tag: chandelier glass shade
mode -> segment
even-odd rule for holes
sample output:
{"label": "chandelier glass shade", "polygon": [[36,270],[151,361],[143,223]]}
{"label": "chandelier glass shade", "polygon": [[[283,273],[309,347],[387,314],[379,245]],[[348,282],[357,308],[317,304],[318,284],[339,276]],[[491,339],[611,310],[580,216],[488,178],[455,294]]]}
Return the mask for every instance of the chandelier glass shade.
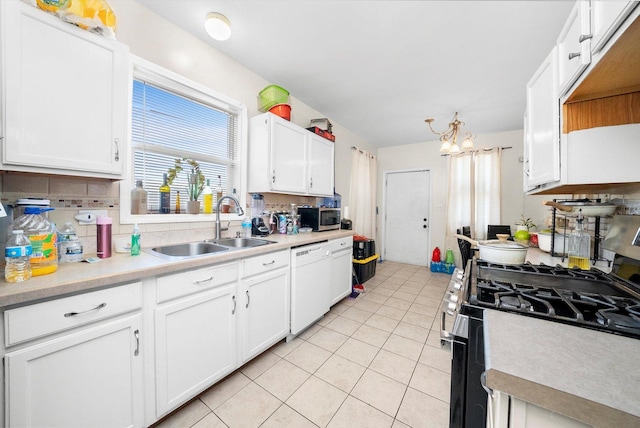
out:
{"label": "chandelier glass shade", "polygon": [[450,153],[454,154],[463,151],[469,150],[474,148],[474,144],[473,140],[475,136],[468,132],[465,133],[465,137],[461,145],[458,145],[458,135],[462,132],[461,129],[466,124],[458,119],[458,115],[457,111],[449,124],[448,129],[443,132],[436,132],[432,126],[434,119],[425,119],[425,121],[428,125],[432,133],[439,136],[439,139],[441,143],[440,152],[443,153]]}

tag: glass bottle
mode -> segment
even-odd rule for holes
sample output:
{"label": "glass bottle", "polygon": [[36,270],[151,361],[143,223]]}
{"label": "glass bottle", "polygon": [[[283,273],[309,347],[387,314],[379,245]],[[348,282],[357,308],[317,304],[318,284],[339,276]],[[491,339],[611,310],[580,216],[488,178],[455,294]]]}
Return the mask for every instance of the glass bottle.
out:
{"label": "glass bottle", "polygon": [[568,253],[569,259],[568,264],[568,268],[577,267],[584,270],[590,269],[590,236],[587,231],[584,230],[583,225],[583,219],[580,211],[577,221],[576,219],[576,227],[569,236]]}
{"label": "glass bottle", "polygon": [[206,185],[203,190],[202,195],[203,193],[203,214],[211,214],[213,211],[213,194],[212,190],[210,186],[210,181],[208,178],[206,181]]}
{"label": "glass bottle", "polygon": [[143,184],[142,180],[137,180],[135,188],[131,190],[131,214],[146,214],[147,210],[147,204],[148,192],[143,188]]}
{"label": "glass bottle", "polygon": [[6,281],[12,283],[26,281],[32,277],[32,273],[30,263],[30,257],[32,253],[32,247],[29,239],[25,236],[23,229],[12,230],[12,235],[7,241],[5,249],[5,277]]}
{"label": "glass bottle", "polygon": [[162,187],[161,185],[159,189],[160,197],[160,214],[170,214],[170,188],[167,181],[167,175],[165,172],[163,175],[163,182]]}
{"label": "glass bottle", "polygon": [[180,214],[181,210],[181,207],[180,194],[178,190],[176,193],[175,214]]}

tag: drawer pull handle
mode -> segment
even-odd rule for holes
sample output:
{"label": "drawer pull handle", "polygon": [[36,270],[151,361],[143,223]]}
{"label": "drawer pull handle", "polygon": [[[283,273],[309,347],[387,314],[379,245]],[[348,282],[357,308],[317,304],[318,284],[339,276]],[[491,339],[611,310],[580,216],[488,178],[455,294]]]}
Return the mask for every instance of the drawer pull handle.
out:
{"label": "drawer pull handle", "polygon": [[101,309],[102,308],[106,307],[107,304],[106,303],[102,303],[94,308],[84,311],[78,312],[69,312],[64,314],[64,317],[71,317],[80,315],[84,314]]}
{"label": "drawer pull handle", "polygon": [[199,280],[197,280],[193,281],[193,284],[197,285],[203,283],[208,282],[212,280],[213,280],[213,276],[209,276],[211,277],[205,279]]}
{"label": "drawer pull handle", "polygon": [[267,266],[271,265],[275,263],[275,260],[270,261],[272,262],[267,262],[263,263],[263,266]]}
{"label": "drawer pull handle", "polygon": [[233,306],[232,315],[235,314],[236,308],[236,299],[235,295],[232,296]]}
{"label": "drawer pull handle", "polygon": [[580,57],[581,54],[579,53],[569,53],[568,58],[570,60],[571,60],[577,57]]}
{"label": "drawer pull handle", "polygon": [[250,299],[249,290],[247,290],[246,293],[247,298],[247,302],[245,308],[248,308],[250,303]]}
{"label": "drawer pull handle", "polygon": [[580,35],[579,39],[579,43],[581,43],[585,41],[593,38],[593,35],[591,34],[587,34],[589,35]]}
{"label": "drawer pull handle", "polygon": [[139,330],[135,330],[134,333],[134,335],[136,339],[136,348],[134,352],[134,356],[138,356],[139,354],[139,347],[140,343],[139,336]]}

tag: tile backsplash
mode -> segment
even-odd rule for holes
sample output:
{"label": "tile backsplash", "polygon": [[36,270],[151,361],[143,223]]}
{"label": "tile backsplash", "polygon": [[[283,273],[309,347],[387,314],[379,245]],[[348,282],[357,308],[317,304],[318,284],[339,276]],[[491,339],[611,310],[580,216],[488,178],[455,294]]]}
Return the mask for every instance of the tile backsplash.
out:
{"label": "tile backsplash", "polygon": [[[50,219],[57,225],[61,225],[68,221],[72,223],[83,243],[85,254],[94,254],[96,250],[96,225],[80,225],[75,217],[80,209],[96,209],[107,210],[107,215],[113,219],[112,235],[114,239],[119,236],[129,237],[132,231],[133,225],[120,223],[120,182],[110,180],[10,172],[5,172],[0,175],[0,199],[5,206],[13,205],[19,198],[40,198],[49,199],[54,210],[48,213]],[[143,248],[152,246],[215,238],[215,216],[211,216],[211,221],[139,224]],[[318,199],[313,197],[273,194],[265,194],[265,209],[269,211],[288,211],[291,204],[316,206]],[[236,221],[229,222],[229,231],[222,232],[224,236],[234,236],[241,228],[241,218]],[[7,225],[5,220],[0,226],[0,251],[4,246]],[[251,200],[248,195],[246,211],[249,216]]]}

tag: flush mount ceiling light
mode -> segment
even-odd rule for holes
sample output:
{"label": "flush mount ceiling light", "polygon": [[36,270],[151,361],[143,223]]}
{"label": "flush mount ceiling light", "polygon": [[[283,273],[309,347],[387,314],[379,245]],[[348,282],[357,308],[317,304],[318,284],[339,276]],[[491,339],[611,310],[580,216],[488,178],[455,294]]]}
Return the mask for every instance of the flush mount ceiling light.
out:
{"label": "flush mount ceiling light", "polygon": [[225,16],[219,13],[211,12],[207,14],[205,22],[205,29],[207,32],[213,39],[222,41],[230,38],[231,32],[231,27],[229,19]]}
{"label": "flush mount ceiling light", "polygon": [[[436,132],[431,125],[434,119],[425,119],[425,121],[429,126],[431,132],[440,137],[441,145],[440,152],[445,153],[457,153],[461,151],[460,147],[457,143],[458,134],[461,128],[465,126],[464,122],[458,120],[458,114],[457,111],[449,124],[449,128],[443,132]],[[467,132],[464,140],[462,144],[462,151],[466,150],[473,149],[473,139],[475,136],[468,132]]]}

